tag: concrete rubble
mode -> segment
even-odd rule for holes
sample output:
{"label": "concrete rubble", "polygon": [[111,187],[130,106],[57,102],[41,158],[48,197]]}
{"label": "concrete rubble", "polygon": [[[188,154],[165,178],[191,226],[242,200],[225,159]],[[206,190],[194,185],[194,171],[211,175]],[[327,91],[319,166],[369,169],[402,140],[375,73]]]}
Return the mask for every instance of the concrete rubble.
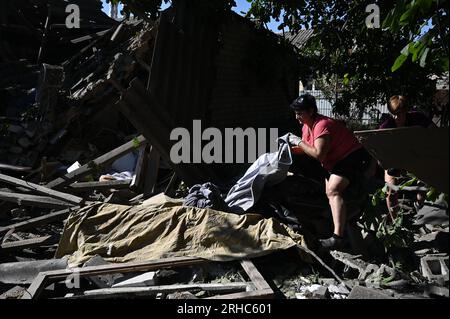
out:
{"label": "concrete rubble", "polygon": [[[5,41],[6,50],[0,47],[0,194],[0,299],[41,298],[64,299],[113,298],[192,299],[212,298],[357,299],[449,298],[449,234],[448,195],[427,201],[418,211],[410,197],[404,195],[402,228],[382,232],[387,214],[381,209],[374,218],[379,222],[366,227],[368,197],[357,193],[351,200],[349,231],[355,240],[341,251],[324,252],[317,248],[317,239],[326,237],[332,223],[323,187],[303,176],[291,175],[279,185],[265,189],[261,201],[248,212],[279,220],[293,231],[304,236],[308,250],[299,251],[296,247],[249,260],[243,251],[241,260],[226,262],[207,261],[188,256],[150,261],[137,258],[124,265],[105,261],[116,247],[112,244],[99,250],[98,255],[77,268],[69,268],[67,256],[61,259],[54,258],[65,226],[88,205],[106,203],[127,206],[146,205],[146,201],[162,193],[173,199],[184,200],[192,184],[206,178],[218,183],[219,192],[224,196],[245,169],[244,165],[210,167],[206,169],[200,165],[179,165],[171,162],[167,155],[168,139],[158,133],[193,120],[188,116],[209,116],[218,123],[229,124],[229,114],[237,109],[221,110],[220,104],[208,104],[206,96],[238,99],[252,110],[242,112],[241,121],[251,119],[257,108],[265,105],[268,115],[261,122],[268,127],[274,106],[257,99],[260,92],[242,96],[237,89],[227,96],[227,85],[197,76],[217,72],[221,81],[235,75],[219,71],[241,69],[242,55],[234,60],[231,53],[242,49],[215,46],[222,41],[245,42],[224,32],[211,35],[204,30],[189,30],[202,24],[196,19],[186,30],[210,37],[208,53],[184,42],[177,43],[173,23],[183,23],[174,18],[186,12],[170,9],[157,22],[134,19],[118,22],[103,14],[97,3],[78,0],[91,14],[89,22],[81,31],[59,31],[42,44],[29,43],[22,51],[11,41]],[[175,94],[188,98],[188,90],[171,93],[170,82],[152,78],[157,72],[180,76],[190,75],[198,83],[212,87],[206,92],[198,92],[187,105],[193,110],[169,110]],[[259,89],[267,93],[276,106],[299,94],[288,73],[283,73],[283,88]],[[40,19],[47,16],[41,3],[32,15],[31,1],[21,0],[14,5],[22,5],[29,22],[23,32],[28,36],[41,32]],[[232,14],[230,29],[243,27],[250,36],[262,35],[253,23]],[[161,53],[171,43],[171,50],[187,50],[188,54],[179,53],[179,60],[165,63]],[[207,67],[199,71],[182,69],[186,63],[181,56],[187,56],[200,68],[203,63],[194,57],[201,53]],[[263,39],[278,45],[278,37],[263,33]],[[58,54],[58,39],[65,39],[67,47]],[[155,114],[162,117],[156,118],[143,129],[140,125]],[[153,95],[151,88],[158,85],[165,96]],[[17,21],[1,23],[13,30]],[[216,71],[208,70],[217,61]],[[195,109],[195,100],[204,108]],[[12,7],[16,1],[5,1]]]}

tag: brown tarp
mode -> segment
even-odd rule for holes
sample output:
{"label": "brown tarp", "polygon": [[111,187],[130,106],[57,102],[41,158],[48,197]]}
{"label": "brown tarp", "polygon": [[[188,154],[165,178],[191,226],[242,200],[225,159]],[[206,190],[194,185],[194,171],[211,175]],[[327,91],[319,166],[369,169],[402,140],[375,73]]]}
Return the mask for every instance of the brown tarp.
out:
{"label": "brown tarp", "polygon": [[303,236],[297,234],[286,226],[271,218],[266,220],[262,215],[252,214],[238,215],[213,210],[182,206],[182,202],[167,197],[162,194],[150,199],[138,206],[129,206],[101,203],[94,203],[71,214],[66,223],[56,256],[70,255],[69,266],[75,267],[98,255],[113,263],[152,260],[163,258],[188,256],[203,258],[214,261],[225,261],[262,256],[277,250],[287,249],[296,245],[305,245]]}
{"label": "brown tarp", "polygon": [[400,128],[355,132],[355,134],[368,151],[379,161],[384,169],[393,168],[405,169],[427,184],[436,188],[437,190],[448,194],[449,190],[449,128],[435,128],[408,127],[404,128]]}

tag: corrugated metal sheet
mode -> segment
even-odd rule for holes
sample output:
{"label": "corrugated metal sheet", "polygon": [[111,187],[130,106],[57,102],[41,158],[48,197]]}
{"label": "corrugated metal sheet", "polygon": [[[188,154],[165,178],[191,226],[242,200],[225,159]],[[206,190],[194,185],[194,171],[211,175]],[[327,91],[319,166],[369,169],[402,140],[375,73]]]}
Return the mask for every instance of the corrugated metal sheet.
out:
{"label": "corrugated metal sheet", "polygon": [[307,41],[311,38],[314,32],[311,28],[307,30],[300,30],[297,32],[286,32],[285,34],[285,38],[293,45],[300,49],[301,48],[305,45]]}
{"label": "corrugated metal sheet", "polygon": [[217,38],[215,26],[205,22],[203,17],[197,13],[186,1],[181,1],[176,10],[172,9],[166,10],[161,17],[151,68],[151,74],[149,88],[157,101],[168,111],[176,125],[191,128],[193,119],[204,119],[207,112],[207,107],[215,70],[213,66]]}

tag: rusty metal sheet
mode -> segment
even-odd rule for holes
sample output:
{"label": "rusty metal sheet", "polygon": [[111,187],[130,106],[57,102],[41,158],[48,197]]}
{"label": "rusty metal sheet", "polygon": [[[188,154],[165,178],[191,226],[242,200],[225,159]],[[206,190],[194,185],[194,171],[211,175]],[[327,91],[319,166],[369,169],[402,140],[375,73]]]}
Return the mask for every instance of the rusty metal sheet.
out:
{"label": "rusty metal sheet", "polygon": [[383,168],[400,168],[405,169],[427,184],[434,187],[440,191],[448,194],[449,188],[449,128],[435,128],[408,127],[400,128],[379,130],[361,131],[355,132],[356,136],[365,147],[380,163]]}

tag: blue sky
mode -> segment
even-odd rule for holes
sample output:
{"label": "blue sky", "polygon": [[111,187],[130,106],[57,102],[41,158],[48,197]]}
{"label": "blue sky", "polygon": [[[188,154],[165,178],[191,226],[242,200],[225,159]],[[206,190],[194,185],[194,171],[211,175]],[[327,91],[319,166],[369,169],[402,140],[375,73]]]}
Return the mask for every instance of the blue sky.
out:
{"label": "blue sky", "polygon": [[[250,3],[247,2],[247,0],[236,0],[236,7],[232,9],[239,14],[241,15],[245,15],[248,11],[250,7]],[[268,28],[275,32],[280,32],[277,28],[279,24],[279,23],[273,21],[267,25]],[[105,2],[107,1],[103,0],[102,0],[103,4],[103,11],[107,13],[109,16],[110,10],[110,5]],[[168,6],[164,4],[163,9],[164,9]]]}
{"label": "blue sky", "polygon": [[[245,15],[248,11],[250,8],[250,3],[246,0],[234,0],[236,1],[236,5],[237,6],[232,9],[237,13],[241,15]],[[272,31],[277,33],[280,32],[277,28],[278,27],[280,23],[273,20],[266,26]],[[431,20],[429,20],[427,25],[424,26],[421,31],[421,35],[422,35],[429,30],[432,25]],[[110,5],[105,2],[107,1],[103,0],[102,0],[103,4],[103,11],[105,11],[109,16],[110,10]],[[164,9],[168,7],[166,3],[162,8]]]}

